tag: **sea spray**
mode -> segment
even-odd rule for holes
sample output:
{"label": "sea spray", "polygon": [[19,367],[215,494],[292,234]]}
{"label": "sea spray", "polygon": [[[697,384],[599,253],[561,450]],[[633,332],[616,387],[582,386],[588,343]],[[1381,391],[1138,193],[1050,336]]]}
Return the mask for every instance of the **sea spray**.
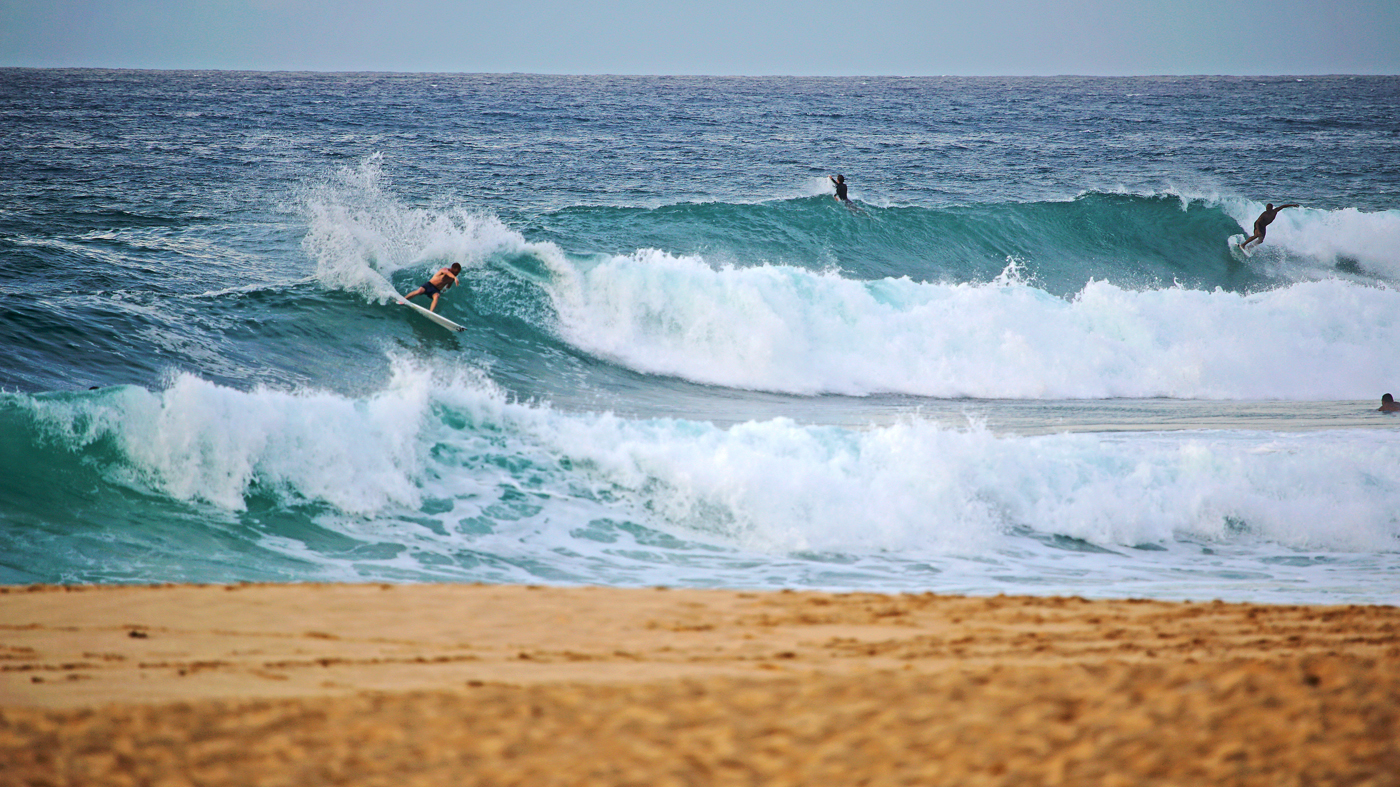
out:
{"label": "sea spray", "polygon": [[406,207],[386,188],[382,157],[376,154],[355,167],[340,168],[325,179],[302,189],[300,205],[309,226],[301,246],[316,265],[315,278],[328,289],[350,291],[381,300],[396,293],[388,279],[400,270],[412,269],[425,278],[437,269],[457,262],[467,269],[479,267],[484,255],[521,246],[524,240],[492,216],[463,208],[439,209]]}

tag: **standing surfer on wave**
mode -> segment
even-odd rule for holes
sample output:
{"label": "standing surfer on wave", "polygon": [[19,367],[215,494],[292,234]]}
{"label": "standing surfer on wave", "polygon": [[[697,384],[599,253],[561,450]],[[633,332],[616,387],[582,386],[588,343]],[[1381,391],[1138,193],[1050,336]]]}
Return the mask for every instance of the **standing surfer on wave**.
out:
{"label": "standing surfer on wave", "polygon": [[426,294],[432,296],[429,311],[435,312],[441,292],[458,282],[457,275],[461,270],[461,264],[453,263],[450,268],[443,267],[423,285],[412,292],[403,297],[406,301],[421,294]]}
{"label": "standing surfer on wave", "polygon": [[1257,240],[1262,245],[1266,232],[1266,228],[1273,221],[1280,210],[1287,208],[1298,208],[1299,204],[1286,204],[1276,207],[1271,203],[1266,203],[1266,209],[1256,220],[1254,224],[1254,234],[1238,245],[1243,251],[1249,243]]}

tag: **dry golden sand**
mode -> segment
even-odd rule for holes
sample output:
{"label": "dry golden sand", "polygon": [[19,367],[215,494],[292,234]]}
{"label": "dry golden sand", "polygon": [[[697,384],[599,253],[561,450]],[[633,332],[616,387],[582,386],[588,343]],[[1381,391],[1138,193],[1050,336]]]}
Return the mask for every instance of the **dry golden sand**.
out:
{"label": "dry golden sand", "polygon": [[158,587],[0,588],[0,784],[7,785],[789,785],[1400,785],[1400,611],[1392,607],[1263,606],[1035,598],[437,585],[242,585]]}

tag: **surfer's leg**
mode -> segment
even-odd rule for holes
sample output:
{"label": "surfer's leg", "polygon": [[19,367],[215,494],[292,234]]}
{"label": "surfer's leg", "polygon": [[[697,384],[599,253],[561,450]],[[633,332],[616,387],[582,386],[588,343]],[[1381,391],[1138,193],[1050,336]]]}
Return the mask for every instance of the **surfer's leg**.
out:
{"label": "surfer's leg", "polygon": [[421,287],[419,288],[404,296],[403,296],[406,301],[421,294],[424,292],[424,289]]}
{"label": "surfer's leg", "polygon": [[438,302],[440,295],[435,293],[432,297],[431,303],[429,309],[429,311],[435,312]]}

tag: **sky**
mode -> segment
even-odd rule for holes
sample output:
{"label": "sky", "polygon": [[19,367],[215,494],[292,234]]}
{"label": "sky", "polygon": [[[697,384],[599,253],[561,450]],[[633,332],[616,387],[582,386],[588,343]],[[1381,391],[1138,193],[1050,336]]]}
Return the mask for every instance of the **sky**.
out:
{"label": "sky", "polygon": [[1400,74],[1400,0],[811,0],[592,0],[0,0],[0,67],[100,67],[109,68],[490,73],[901,76],[963,75]]}

